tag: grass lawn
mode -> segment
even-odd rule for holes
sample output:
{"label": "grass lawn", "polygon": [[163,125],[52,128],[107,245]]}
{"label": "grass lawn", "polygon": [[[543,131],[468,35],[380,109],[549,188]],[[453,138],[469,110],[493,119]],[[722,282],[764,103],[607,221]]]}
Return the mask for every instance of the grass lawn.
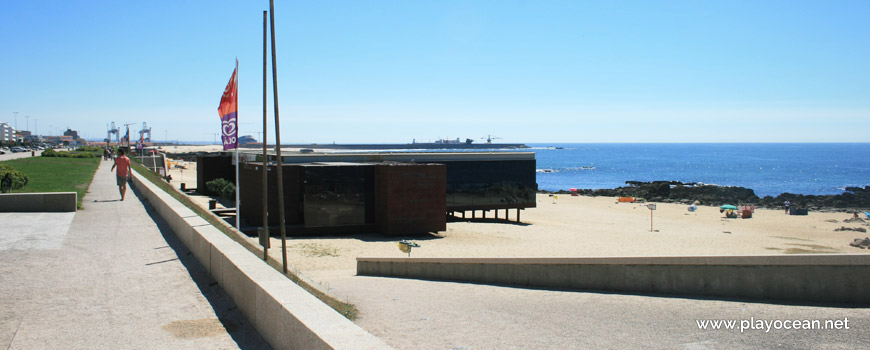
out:
{"label": "grass lawn", "polygon": [[77,208],[82,209],[81,202],[89,186],[100,163],[101,158],[72,158],[50,157],[28,157],[2,162],[15,168],[28,176],[30,182],[23,188],[12,191],[17,193],[34,192],[77,192]]}

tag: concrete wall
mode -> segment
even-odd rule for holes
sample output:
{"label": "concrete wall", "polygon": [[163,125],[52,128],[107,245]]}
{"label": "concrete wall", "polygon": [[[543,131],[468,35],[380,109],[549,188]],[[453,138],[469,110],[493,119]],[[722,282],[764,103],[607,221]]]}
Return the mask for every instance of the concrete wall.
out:
{"label": "concrete wall", "polygon": [[171,227],[176,234],[234,301],[241,311],[273,348],[280,349],[390,349],[385,343],[356,325],[294,283],[165,192],[156,186],[134,174],[133,179],[134,186],[143,194],[159,214]]}
{"label": "concrete wall", "polygon": [[638,293],[659,293],[680,295],[818,302],[833,302],[870,304],[870,278],[870,254],[839,254],[833,255],[728,256],[694,257],[598,258],[443,258],[357,258],[357,275],[397,277],[566,289],[599,290]]}
{"label": "concrete wall", "polygon": [[0,194],[0,212],[75,212],[77,207],[77,192],[50,192],[48,193],[10,193]]}

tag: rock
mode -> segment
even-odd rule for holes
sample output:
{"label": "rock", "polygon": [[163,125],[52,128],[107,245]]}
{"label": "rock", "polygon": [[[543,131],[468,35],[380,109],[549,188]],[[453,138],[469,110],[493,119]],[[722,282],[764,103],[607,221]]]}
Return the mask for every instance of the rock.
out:
{"label": "rock", "polygon": [[[731,204],[736,205],[751,205],[764,208],[781,209],[784,201],[789,200],[793,208],[808,208],[813,211],[842,211],[847,210],[851,212],[860,211],[856,208],[865,208],[870,207],[870,186],[862,187],[847,187],[846,192],[836,195],[807,195],[784,193],[775,197],[769,196],[758,198],[752,189],[736,186],[721,186],[678,182],[680,181],[656,181],[650,182],[626,181],[627,186],[610,189],[580,189],[576,192],[581,195],[594,196],[627,197],[645,198],[652,201],[685,203],[685,201],[693,201],[697,205],[704,203],[711,205]],[[567,191],[559,191],[560,194],[567,194]]]}

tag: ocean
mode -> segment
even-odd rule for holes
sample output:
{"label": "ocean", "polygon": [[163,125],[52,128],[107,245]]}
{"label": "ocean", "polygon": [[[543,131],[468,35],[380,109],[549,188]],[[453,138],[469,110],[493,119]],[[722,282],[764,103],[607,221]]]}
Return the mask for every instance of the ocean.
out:
{"label": "ocean", "polygon": [[626,186],[625,181],[666,181],[699,182],[724,186],[739,186],[753,189],[758,196],[775,196],[784,192],[809,195],[841,194],[846,187],[862,187],[870,185],[870,143],[786,143],[777,144],[755,143],[719,144],[528,144],[536,154],[537,166],[537,182],[540,190],[597,189]]}

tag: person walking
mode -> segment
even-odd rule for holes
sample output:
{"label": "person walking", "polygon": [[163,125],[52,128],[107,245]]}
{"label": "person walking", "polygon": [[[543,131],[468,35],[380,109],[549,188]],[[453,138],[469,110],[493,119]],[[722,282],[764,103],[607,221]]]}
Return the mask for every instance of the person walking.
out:
{"label": "person walking", "polygon": [[787,201],[784,201],[785,213],[788,214],[789,214],[790,210],[790,204],[791,204],[789,200],[785,200]]}
{"label": "person walking", "polygon": [[131,173],[130,163],[130,159],[126,157],[123,149],[118,149],[118,156],[114,159],[114,163],[110,171],[114,171],[117,167],[116,178],[116,182],[119,187],[119,191],[121,196],[121,201],[124,201],[127,184],[127,180]]}

